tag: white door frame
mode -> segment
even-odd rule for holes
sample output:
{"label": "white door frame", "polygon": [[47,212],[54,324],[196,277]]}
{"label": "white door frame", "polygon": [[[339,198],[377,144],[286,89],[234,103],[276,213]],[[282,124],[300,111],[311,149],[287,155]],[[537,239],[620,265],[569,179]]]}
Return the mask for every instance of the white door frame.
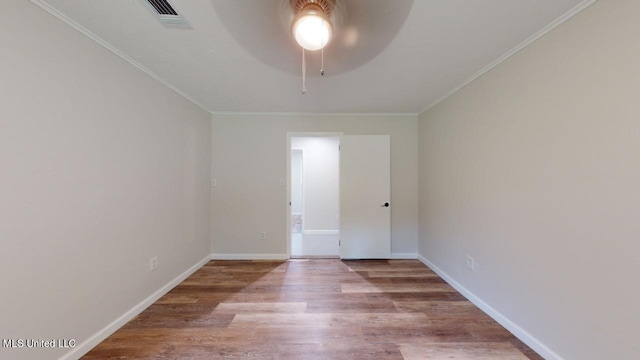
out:
{"label": "white door frame", "polygon": [[[305,225],[305,218],[304,214],[305,206],[305,196],[306,188],[304,182],[304,151],[302,150],[293,150],[293,149],[289,152],[292,153],[295,151],[299,151],[302,156],[301,163],[301,173],[302,171],[301,178],[302,191],[301,198],[301,205],[302,211],[301,209],[302,219],[301,228],[301,232],[304,233]],[[293,215],[293,213],[291,210],[291,214]],[[291,179],[291,176],[288,178]]]}
{"label": "white door frame", "polygon": [[[286,242],[287,258],[291,258],[291,219],[292,213],[290,204],[291,200],[291,137],[336,137],[341,138],[343,134],[342,132],[287,132],[286,139],[287,143],[286,150],[286,199]],[[338,183],[338,197],[339,195],[339,185]]]}

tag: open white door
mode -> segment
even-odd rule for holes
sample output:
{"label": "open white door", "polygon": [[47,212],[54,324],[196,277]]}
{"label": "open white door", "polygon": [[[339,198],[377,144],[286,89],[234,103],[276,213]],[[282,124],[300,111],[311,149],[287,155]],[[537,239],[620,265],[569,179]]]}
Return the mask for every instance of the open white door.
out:
{"label": "open white door", "polygon": [[340,150],[340,256],[344,259],[390,259],[391,246],[390,241],[390,135],[357,135],[355,136],[342,136]]}

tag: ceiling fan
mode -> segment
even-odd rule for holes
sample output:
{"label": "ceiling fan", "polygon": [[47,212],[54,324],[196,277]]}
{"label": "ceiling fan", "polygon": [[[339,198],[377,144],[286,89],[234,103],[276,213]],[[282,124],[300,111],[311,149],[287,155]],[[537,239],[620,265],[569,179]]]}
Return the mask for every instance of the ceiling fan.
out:
{"label": "ceiling fan", "polygon": [[322,50],[331,40],[333,33],[333,21],[331,17],[337,0],[290,0],[291,5],[295,15],[292,21],[292,34],[296,41],[303,49],[311,51]]}
{"label": "ceiling fan", "polygon": [[[348,72],[360,67],[373,59],[385,49],[402,27],[413,4],[413,0],[216,0],[210,1],[220,21],[236,42],[259,61],[269,66],[290,74],[300,74],[300,60],[304,50],[307,68],[319,71],[309,71],[309,76],[331,76]],[[323,72],[326,63],[328,70]]]}

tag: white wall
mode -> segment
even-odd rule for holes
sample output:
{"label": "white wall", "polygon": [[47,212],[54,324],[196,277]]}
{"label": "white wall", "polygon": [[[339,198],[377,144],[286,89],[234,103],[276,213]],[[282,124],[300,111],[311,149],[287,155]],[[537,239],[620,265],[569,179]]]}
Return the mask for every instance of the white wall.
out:
{"label": "white wall", "polygon": [[[640,351],[638,337],[640,326],[640,289],[637,285],[640,260],[640,99],[638,90],[640,55],[640,1],[601,0],[443,102],[420,116],[419,131],[420,253],[452,278],[550,349],[549,358],[554,353],[566,359],[636,359]],[[465,268],[465,254],[475,257],[476,268],[473,272]]]}
{"label": "white wall", "polygon": [[291,186],[291,210],[292,214],[302,215],[303,211],[303,155],[301,150],[292,150],[291,155],[291,180],[290,178]]}
{"label": "white wall", "polygon": [[[417,253],[417,118],[408,116],[349,116],[273,115],[213,115],[213,176],[218,179],[218,185],[212,192],[213,254],[225,256],[243,254],[281,256],[286,253],[286,211],[287,201],[286,186],[280,186],[280,179],[286,179],[287,132],[341,132],[345,134],[389,134],[391,138],[391,167],[392,187],[391,192],[392,253]],[[261,232],[267,232],[266,240],[258,239]]]}
{"label": "white wall", "polygon": [[331,230],[338,231],[339,223],[337,216],[339,212],[339,137],[291,137],[291,150],[303,150],[304,212],[304,230]]}
{"label": "white wall", "polygon": [[[0,271],[2,278],[0,285],[0,338],[57,339],[74,339],[80,344],[182,273],[210,254],[210,208],[208,179],[210,175],[210,115],[62,22],[25,0],[8,0],[2,3],[6,18],[0,23],[0,44],[3,50],[0,62]],[[55,359],[66,353],[65,349],[8,349],[0,347],[0,359]],[[149,272],[149,258],[159,256],[159,269]]]}

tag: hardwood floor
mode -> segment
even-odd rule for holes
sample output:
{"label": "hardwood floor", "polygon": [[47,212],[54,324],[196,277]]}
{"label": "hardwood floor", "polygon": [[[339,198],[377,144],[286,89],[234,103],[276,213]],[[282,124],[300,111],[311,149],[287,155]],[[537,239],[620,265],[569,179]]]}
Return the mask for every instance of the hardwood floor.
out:
{"label": "hardwood floor", "polygon": [[343,261],[335,259],[310,259],[281,262],[261,261],[211,261],[87,354],[83,359],[217,359],[240,358],[266,359],[543,359],[468,301],[418,260],[387,260]]}

